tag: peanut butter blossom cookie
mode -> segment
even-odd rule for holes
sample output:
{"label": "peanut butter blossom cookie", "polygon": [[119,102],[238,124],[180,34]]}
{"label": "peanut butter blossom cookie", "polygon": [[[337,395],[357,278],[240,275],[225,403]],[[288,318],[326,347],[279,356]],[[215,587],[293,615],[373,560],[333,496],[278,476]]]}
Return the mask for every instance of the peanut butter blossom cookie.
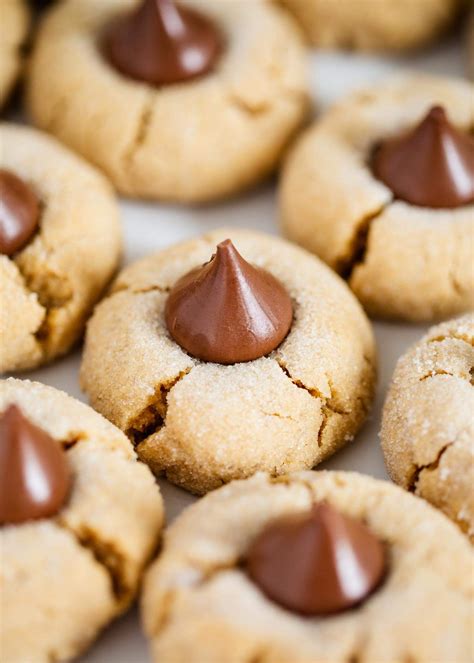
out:
{"label": "peanut butter blossom cookie", "polygon": [[459,15],[463,5],[463,0],[280,0],[297,18],[312,43],[324,47],[339,47],[363,50],[403,50],[422,46],[436,39],[450,27]]}
{"label": "peanut butter blossom cookie", "polygon": [[424,498],[443,511],[474,541],[474,340],[474,313],[434,327],[398,361],[384,409],[381,438],[388,470],[392,479],[405,488]]}
{"label": "peanut butter blossom cookie", "polygon": [[54,134],[106,171],[120,192],[132,196],[193,202],[228,196],[260,180],[275,167],[285,146],[305,116],[307,105],[305,57],[302,36],[292,17],[278,6],[258,0],[251,3],[214,0],[190,0],[177,4],[170,0],[83,0],[59,4],[45,19],[38,36],[29,83],[29,106],[36,124]]}
{"label": "peanut butter blossom cookie", "polygon": [[306,252],[282,240],[254,232],[220,230],[147,257],[126,268],[116,279],[109,296],[97,307],[88,327],[81,371],[81,383],[93,406],[123,430],[134,443],[141,459],[148,463],[154,472],[195,493],[203,493],[233,479],[246,477],[261,469],[276,475],[292,470],[313,467],[350,440],[364,421],[372,400],[375,378],[375,351],[370,325],[349,289],[330,269]]}
{"label": "peanut butter blossom cookie", "polygon": [[143,568],[156,546],[163,520],[162,499],[149,468],[138,462],[130,443],[120,431],[87,406],[52,388],[42,384],[11,379],[0,382],[0,545],[2,552],[0,571],[0,589],[4,608],[0,622],[0,646],[3,659],[9,663],[47,663],[72,659],[86,648],[106,624],[127,608],[136,592]]}
{"label": "peanut butter blossom cookie", "polygon": [[21,47],[27,34],[29,23],[29,13],[26,0],[0,0],[0,15],[1,19],[0,42],[0,107],[4,105],[19,74],[22,62]]}
{"label": "peanut butter blossom cookie", "polygon": [[372,90],[356,93],[338,105],[304,134],[290,155],[283,175],[280,196],[283,229],[290,238],[317,254],[347,279],[351,287],[369,313],[378,316],[420,321],[461,313],[474,306],[474,284],[472,268],[474,260],[474,85],[460,80],[424,77],[403,77]]}
{"label": "peanut butter blossom cookie", "polygon": [[121,245],[121,236],[117,207],[111,187],[98,172],[49,137],[35,130],[3,123],[0,127],[0,142],[2,146],[0,163],[0,372],[34,368],[68,351],[82,333],[85,321],[117,267]]}
{"label": "peanut butter blossom cookie", "polygon": [[205,661],[313,663],[320,660],[332,663],[398,661],[451,663],[471,660],[474,588],[471,549],[467,540],[450,521],[423,501],[386,482],[351,473],[301,472],[274,479],[263,474],[219,488],[185,511],[166,532],[162,554],[145,576],[142,610],[145,628],[151,643],[153,660],[198,663]]}

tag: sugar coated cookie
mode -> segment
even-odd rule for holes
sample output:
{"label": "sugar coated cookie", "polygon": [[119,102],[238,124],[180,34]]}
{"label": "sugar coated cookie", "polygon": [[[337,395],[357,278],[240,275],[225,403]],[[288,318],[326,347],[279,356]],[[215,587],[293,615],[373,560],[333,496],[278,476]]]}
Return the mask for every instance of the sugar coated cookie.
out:
{"label": "sugar coated cookie", "polygon": [[436,39],[451,26],[458,16],[463,5],[463,0],[280,0],[296,16],[313,45],[329,48],[334,47],[350,48],[361,50],[403,50],[422,46]]}
{"label": "sugar coated cookie", "polygon": [[470,314],[434,327],[398,361],[384,409],[381,438],[388,470],[392,479],[405,488],[424,498],[443,511],[474,541],[474,316]]}
{"label": "sugar coated cookie", "polygon": [[3,608],[0,623],[0,647],[3,659],[9,663],[46,663],[73,659],[88,646],[102,628],[128,606],[136,593],[143,568],[156,547],[163,520],[163,506],[159,490],[148,468],[138,461],[130,443],[120,431],[87,406],[59,391],[42,384],[10,378],[0,382],[0,545],[2,553],[0,580]]}
{"label": "sugar coated cookie", "polygon": [[155,472],[196,493],[205,492],[235,478],[243,478],[263,469],[277,475],[291,470],[311,468],[352,439],[366,417],[373,395],[375,379],[375,352],[371,328],[358,303],[342,280],[313,256],[283,240],[250,231],[222,229],[149,256],[125,268],[114,283],[111,293],[97,308],[88,326],[80,380],[93,406],[128,434],[141,457]]}
{"label": "sugar coated cookie", "polygon": [[418,663],[469,661],[472,653],[473,586],[472,553],[468,541],[449,520],[423,501],[393,485],[362,475],[340,472],[302,472],[275,479],[262,474],[220,488],[187,509],[166,532],[162,554],[145,577],[142,607],[145,628],[151,643],[153,660],[194,663],[206,661],[282,661],[296,663],[364,661],[368,663],[411,661]]}
{"label": "sugar coated cookie", "polygon": [[68,351],[82,333],[85,321],[116,269],[121,251],[121,233],[117,207],[111,187],[101,174],[48,136],[32,129],[3,123],[0,127],[1,154],[0,159],[0,309],[0,371],[14,371],[34,368]]}
{"label": "sugar coated cookie", "polygon": [[417,321],[435,319],[461,313],[474,306],[474,103],[474,85],[465,81],[446,78],[402,76],[376,88],[356,93],[340,103],[305,133],[290,154],[283,173],[280,192],[282,228],[288,237],[318,255],[347,279],[352,289],[371,315]]}
{"label": "sugar coated cookie", "polygon": [[60,4],[48,14],[39,32],[29,80],[29,105],[34,121],[106,171],[119,191],[130,196],[190,202],[197,202],[228,196],[258,181],[275,167],[283,150],[305,116],[307,107],[306,76],[303,41],[293,17],[279,7],[260,0],[251,3],[214,0],[185,0],[177,6],[167,0],[78,0]]}

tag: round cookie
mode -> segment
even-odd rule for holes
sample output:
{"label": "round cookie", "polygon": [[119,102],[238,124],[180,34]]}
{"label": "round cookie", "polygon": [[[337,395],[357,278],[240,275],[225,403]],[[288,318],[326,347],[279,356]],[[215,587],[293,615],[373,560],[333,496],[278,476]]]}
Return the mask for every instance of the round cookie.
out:
{"label": "round cookie", "polygon": [[28,95],[31,114],[38,126],[54,134],[105,171],[121,193],[132,196],[190,202],[206,201],[232,194],[258,181],[275,167],[284,148],[306,114],[307,98],[303,40],[292,18],[282,9],[260,0],[248,4],[210,0],[187,0],[181,5],[198,10],[215,22],[223,35],[224,49],[213,71],[195,80],[156,87],[122,75],[108,63],[98,48],[101,33],[114,17],[136,6],[138,0],[81,0],[61,4],[48,15],[40,29],[30,73]]}
{"label": "round cookie", "polygon": [[444,78],[403,76],[375,89],[358,92],[339,104],[304,134],[290,154],[282,177],[280,196],[282,228],[288,237],[318,255],[345,278],[370,315],[416,321],[427,320],[458,314],[474,306],[474,283],[472,277],[472,265],[474,261],[474,233],[474,205],[467,204],[451,209],[437,209],[412,204],[396,198],[388,186],[374,176],[370,163],[374,150],[380,142],[409,130],[421,120],[433,105],[442,104],[456,129],[472,133],[474,126],[473,85],[459,80]]}
{"label": "round cookie", "polygon": [[24,0],[2,0],[1,5],[1,10],[2,28],[0,32],[0,107],[2,107],[7,99],[12,88],[18,76],[22,61],[21,51],[20,50],[27,33],[29,24],[29,14],[27,5]]}
{"label": "round cookie", "polygon": [[474,474],[474,314],[470,314],[434,327],[398,361],[384,409],[381,433],[381,440],[388,471],[393,480],[406,489],[426,499],[445,513],[474,541],[474,496],[472,487]]}
{"label": "round cookie", "polygon": [[462,0],[340,0],[280,0],[297,18],[312,44],[327,48],[338,47],[362,50],[403,50],[422,46],[436,39],[451,26],[458,15],[463,4]]}
{"label": "round cookie", "polygon": [[1,155],[1,168],[20,178],[37,199],[39,208],[39,227],[26,244],[11,254],[0,254],[0,299],[2,303],[0,317],[0,371],[12,371],[34,368],[68,351],[82,334],[85,321],[117,267],[121,250],[121,233],[117,207],[112,189],[102,175],[51,138],[33,129],[3,123],[0,127]]}
{"label": "round cookie", "polygon": [[[162,554],[145,576],[142,610],[145,628],[151,642],[153,661],[230,661],[237,663],[253,660],[310,663],[325,661],[336,663],[359,660],[369,663],[385,661],[410,661],[417,663],[470,661],[473,605],[472,553],[466,540],[449,521],[424,502],[392,485],[363,475],[340,472],[301,472],[275,480],[261,474],[245,481],[234,482],[210,494],[185,511],[166,532]],[[358,607],[335,615],[302,617],[268,599],[246,573],[247,554],[252,543],[266,525],[281,517],[309,511],[312,505],[324,500],[346,516],[362,520],[385,546],[388,565],[385,578],[378,590]]]}
{"label": "round cookie", "polygon": [[[11,663],[23,663],[28,660],[37,663],[72,659],[85,649],[103,627],[127,607],[136,593],[143,568],[155,549],[163,522],[163,506],[159,490],[148,468],[137,460],[130,443],[122,433],[90,408],[61,392],[42,384],[10,378],[0,382],[0,410],[3,418],[10,405],[15,404],[30,422],[50,435],[62,448],[72,477],[69,494],[61,509],[50,517],[0,526],[0,544],[2,552],[0,576],[3,609],[0,624],[0,641],[3,659]],[[29,488],[39,496],[45,489],[37,464],[29,468]],[[14,443],[20,445],[21,431],[2,428],[3,436],[11,435]],[[8,457],[8,439],[4,436],[0,441],[3,461]],[[2,485],[1,496],[2,521],[9,502]],[[10,456],[15,472],[17,455],[13,447]],[[29,455],[36,460],[42,457]],[[17,489],[22,489],[19,479]]]}
{"label": "round cookie", "polygon": [[[366,417],[373,397],[375,378],[375,350],[371,328],[358,303],[342,281],[315,257],[283,240],[251,231],[221,229],[149,256],[125,268],[114,283],[111,293],[97,308],[88,326],[81,370],[81,384],[93,407],[110,419],[133,440],[140,458],[149,464],[153,471],[195,493],[203,493],[235,478],[243,478],[263,469],[277,475],[293,470],[311,468],[352,439]],[[267,356],[231,365],[200,361],[186,352],[170,337],[165,322],[165,309],[169,291],[184,274],[207,262],[223,239],[230,236],[245,260],[268,271],[282,283],[294,303],[294,320],[289,333],[281,345]]]}

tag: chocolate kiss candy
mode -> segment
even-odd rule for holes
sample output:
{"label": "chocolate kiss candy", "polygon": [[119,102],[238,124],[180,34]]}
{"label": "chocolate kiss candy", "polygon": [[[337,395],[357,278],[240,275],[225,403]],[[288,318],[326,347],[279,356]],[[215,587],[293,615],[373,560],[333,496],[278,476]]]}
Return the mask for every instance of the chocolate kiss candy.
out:
{"label": "chocolate kiss candy", "polygon": [[164,85],[185,81],[209,72],[217,61],[222,45],[220,34],[211,21],[194,10],[176,6],[173,0],[143,0],[135,11],[119,18],[110,25],[105,34],[104,43],[105,54],[114,67],[127,76],[154,85]]}
{"label": "chocolate kiss candy", "polygon": [[17,406],[11,405],[0,417],[0,524],[13,524],[54,515],[58,512],[64,503],[69,492],[71,479],[65,453],[57,442],[46,433],[28,420]]}
{"label": "chocolate kiss candy", "polygon": [[414,205],[436,208],[454,208],[474,202],[474,139],[467,134],[459,131],[451,125],[442,107],[434,106],[419,125],[409,133],[384,142],[376,151],[373,162],[374,174],[387,185],[398,198]]}
{"label": "chocolate kiss candy", "polygon": [[247,570],[252,579],[269,598],[290,610],[307,616],[326,615],[348,609],[364,600],[381,582],[385,568],[385,553],[383,544],[360,522],[344,516],[326,503],[321,503],[305,514],[283,518],[270,523],[255,540],[248,553]]}
{"label": "chocolate kiss candy", "polygon": [[13,173],[7,170],[0,169],[0,254],[11,256],[26,245],[37,228],[39,220],[39,200],[28,185]]}
{"label": "chocolate kiss candy", "polygon": [[271,352],[284,340],[291,326],[293,314],[291,299],[282,285],[273,275],[262,269],[254,267],[244,260],[237,251],[229,239],[217,245],[216,253],[207,264],[188,273],[175,284],[167,300],[165,314],[168,330],[175,341],[191,355],[206,361],[225,364],[254,360]]}

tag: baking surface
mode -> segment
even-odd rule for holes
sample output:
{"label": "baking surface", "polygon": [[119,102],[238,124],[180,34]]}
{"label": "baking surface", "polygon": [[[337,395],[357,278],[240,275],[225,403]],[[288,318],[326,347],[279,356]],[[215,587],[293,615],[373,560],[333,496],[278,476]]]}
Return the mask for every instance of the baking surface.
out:
{"label": "baking surface", "polygon": [[[184,239],[191,237],[221,226],[247,227],[271,233],[278,233],[278,218],[274,182],[236,199],[217,205],[189,208],[125,201],[121,205],[125,239],[125,263]],[[462,76],[466,69],[465,55],[458,36],[430,51],[411,57],[382,57],[326,52],[319,52],[311,55],[311,88],[318,112],[325,109],[335,101],[354,89],[373,84],[398,71],[409,69],[432,73]],[[371,417],[355,440],[318,468],[338,469],[359,471],[383,479],[387,479],[378,437],[383,400],[397,358],[424,333],[426,327],[376,322],[374,326],[379,354],[379,383],[376,401]],[[136,608],[107,629],[87,654],[80,659],[80,663],[149,663],[146,641],[141,633]],[[78,387],[78,372],[81,352],[77,352],[47,367],[20,376],[43,382],[64,390],[75,397],[85,400]],[[160,479],[165,502],[168,523],[196,498]]]}

